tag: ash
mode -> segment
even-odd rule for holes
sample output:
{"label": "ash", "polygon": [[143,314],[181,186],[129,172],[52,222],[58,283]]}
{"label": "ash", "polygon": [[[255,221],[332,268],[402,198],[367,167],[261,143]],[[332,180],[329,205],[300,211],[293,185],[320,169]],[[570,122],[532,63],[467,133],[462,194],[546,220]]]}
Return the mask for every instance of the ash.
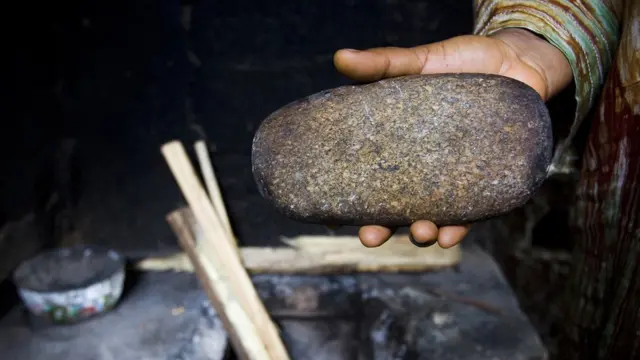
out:
{"label": "ash", "polygon": [[87,254],[82,251],[74,250],[67,253],[45,253],[27,263],[16,272],[15,281],[21,286],[36,291],[61,291],[89,285],[97,281],[104,280],[119,270],[121,265],[117,262],[103,254],[99,253],[95,254]]}
{"label": "ash", "polygon": [[[266,307],[280,328],[282,337],[293,360],[483,360],[546,360],[547,352],[535,331],[520,309],[514,296],[492,258],[476,248],[463,250],[463,261],[459,267],[421,274],[369,274],[334,276],[286,276],[266,275],[254,276],[252,280]],[[124,295],[118,306],[111,312],[75,325],[53,327],[39,326],[25,317],[23,309],[18,309],[0,321],[0,353],[7,359],[41,359],[56,360],[79,359],[102,360],[234,360],[226,333],[194,274],[167,272],[143,273]]]}

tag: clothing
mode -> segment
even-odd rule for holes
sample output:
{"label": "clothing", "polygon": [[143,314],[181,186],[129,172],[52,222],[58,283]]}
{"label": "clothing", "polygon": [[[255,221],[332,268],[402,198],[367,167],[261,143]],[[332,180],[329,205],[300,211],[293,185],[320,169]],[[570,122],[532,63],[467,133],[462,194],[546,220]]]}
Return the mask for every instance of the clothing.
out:
{"label": "clothing", "polygon": [[580,177],[573,207],[573,224],[575,228],[575,252],[563,310],[565,343],[561,348],[560,359],[640,359],[640,0],[477,0],[475,4],[475,34],[484,35],[509,27],[525,28],[545,38],[562,52],[570,62],[573,71],[576,93],[576,109],[569,133],[558,144],[550,174],[567,153],[579,129],[586,127],[588,133],[580,167]]}

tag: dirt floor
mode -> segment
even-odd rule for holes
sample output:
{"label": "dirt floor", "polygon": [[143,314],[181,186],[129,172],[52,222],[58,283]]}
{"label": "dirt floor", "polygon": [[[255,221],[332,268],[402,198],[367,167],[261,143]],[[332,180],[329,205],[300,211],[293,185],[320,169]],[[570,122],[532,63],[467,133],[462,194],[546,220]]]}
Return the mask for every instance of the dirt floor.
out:
{"label": "dirt floor", "polygon": [[[360,358],[378,360],[424,360],[436,358],[444,360],[513,359],[545,360],[546,352],[534,329],[521,311],[513,294],[491,257],[474,246],[467,246],[463,254],[464,261],[458,267],[419,275],[397,274],[348,275],[331,277],[258,275],[254,277],[254,283],[267,308],[282,328],[284,340],[294,360],[354,360]],[[226,342],[225,334],[193,274],[166,272],[140,274],[131,280],[119,306],[110,313],[76,325],[53,327],[29,319],[18,307],[0,322],[0,348],[7,359],[33,359],[64,360],[68,359],[121,360],[222,360]],[[315,300],[301,306],[299,293]]]}

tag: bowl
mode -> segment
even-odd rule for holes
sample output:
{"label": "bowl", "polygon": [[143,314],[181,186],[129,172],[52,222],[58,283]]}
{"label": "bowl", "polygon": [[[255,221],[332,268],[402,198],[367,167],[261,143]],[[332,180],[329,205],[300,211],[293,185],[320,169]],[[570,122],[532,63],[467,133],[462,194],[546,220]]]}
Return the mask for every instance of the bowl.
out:
{"label": "bowl", "polygon": [[44,252],[20,264],[14,273],[13,279],[21,299],[26,307],[34,316],[46,318],[54,323],[73,323],[110,310],[116,305],[122,294],[125,275],[125,262],[122,256],[115,251],[95,246],[73,246],[75,247],[60,248]]}

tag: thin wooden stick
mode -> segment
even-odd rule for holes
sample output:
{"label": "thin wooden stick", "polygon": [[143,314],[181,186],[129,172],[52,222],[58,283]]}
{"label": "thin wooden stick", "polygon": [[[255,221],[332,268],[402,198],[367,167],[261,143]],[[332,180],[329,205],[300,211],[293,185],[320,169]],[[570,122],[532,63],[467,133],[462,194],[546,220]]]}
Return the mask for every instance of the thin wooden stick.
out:
{"label": "thin wooden stick", "polygon": [[[273,274],[338,274],[358,272],[394,273],[399,272],[422,272],[448,268],[460,263],[462,255],[460,246],[444,249],[437,245],[425,248],[416,248],[411,242],[407,234],[395,234],[383,245],[374,249],[363,247],[357,236],[302,235],[291,238],[281,238],[287,247],[243,247],[239,248],[242,265],[250,274],[268,273]],[[194,271],[185,253],[172,254],[172,255],[147,258],[136,263],[136,268],[145,271]],[[196,243],[202,243],[202,231],[195,220],[192,224],[196,237]],[[189,219],[194,219],[191,210],[187,207],[181,209]]]}
{"label": "thin wooden stick", "polygon": [[206,144],[203,140],[199,140],[193,145],[198,159],[200,168],[202,172],[205,184],[210,198],[216,212],[226,230],[231,236],[235,240],[224,202],[210,157]]}
{"label": "thin wooden stick", "polygon": [[188,256],[192,263],[197,275],[213,306],[224,325],[229,338],[238,357],[242,360],[272,360],[263,343],[259,339],[258,332],[251,320],[231,293],[231,289],[221,274],[225,270],[220,268],[219,264],[207,258],[205,253],[197,250],[193,233],[182,211],[174,211],[168,215],[166,219],[178,239],[179,243]]}
{"label": "thin wooden stick", "polygon": [[198,245],[215,245],[211,255],[213,261],[220,264],[227,270],[226,274],[234,277],[231,282],[234,295],[238,298],[247,314],[254,320],[263,341],[273,360],[288,360],[289,356],[276,328],[257,293],[242,263],[236,247],[232,245],[233,241],[228,239],[228,234],[216,213],[214,208],[198,179],[191,163],[182,144],[176,140],[162,146],[161,150],[167,162],[203,233],[204,243]]}
{"label": "thin wooden stick", "polygon": [[[358,250],[348,253],[348,248],[325,253],[303,248],[299,249],[288,247],[241,247],[240,252],[244,268],[251,274],[257,274],[336,275],[350,273],[403,273],[435,271],[452,267],[459,263],[459,255],[457,249],[448,249],[430,254],[425,257],[401,253],[393,254],[394,249],[381,251],[380,256],[366,251]],[[146,258],[136,263],[134,268],[144,271],[164,271],[168,270],[188,272],[194,272],[191,264],[184,253],[178,253],[168,256]],[[437,260],[436,256],[442,257]]]}

